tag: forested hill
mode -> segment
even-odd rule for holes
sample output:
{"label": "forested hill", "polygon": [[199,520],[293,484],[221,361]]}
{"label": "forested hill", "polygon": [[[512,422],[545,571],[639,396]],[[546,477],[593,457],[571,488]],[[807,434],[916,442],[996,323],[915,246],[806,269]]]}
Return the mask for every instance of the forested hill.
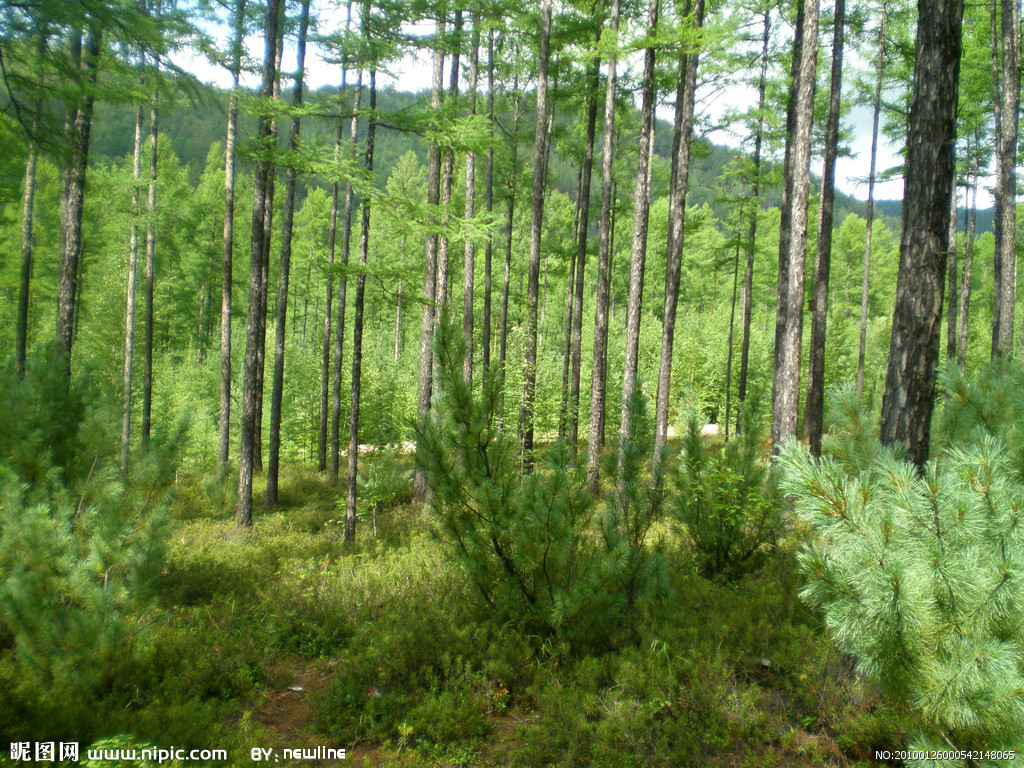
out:
{"label": "forested hill", "polygon": [[[213,144],[223,145],[228,92],[204,85],[167,114],[161,129],[182,164],[188,167],[191,181],[197,184]],[[691,205],[709,204],[719,218],[724,218],[721,177],[728,164],[740,151],[698,139],[690,172],[689,200]],[[135,110],[129,106],[104,103],[98,105],[92,150],[98,161],[106,163],[131,153]],[[376,183],[382,190],[400,156],[412,149],[421,164],[426,164],[428,145],[416,131],[383,128],[378,134],[376,144]],[[551,187],[572,196],[576,193],[578,160],[573,153],[572,125],[568,119],[561,119],[555,127],[555,146],[550,174]],[[378,94],[378,111],[386,115],[402,114],[427,105],[430,94],[423,92],[416,94],[385,87]],[[658,119],[655,131],[655,153],[666,163],[664,174],[655,177],[655,185],[668,189],[667,166],[671,154],[672,124]],[[326,146],[333,142],[334,122],[326,119],[314,119],[306,123],[303,130],[307,143],[319,142]],[[836,191],[835,220],[841,222],[852,212],[864,218],[867,203]],[[889,221],[890,226],[898,226],[901,201],[877,201],[876,213]],[[325,112],[337,103],[337,90],[331,86],[317,90],[309,101],[323,105]],[[244,143],[255,135],[255,116],[241,113],[239,131]],[[776,186],[763,193],[767,207],[778,207],[781,203],[781,190]],[[991,228],[991,212],[978,211],[978,225],[981,232]],[[532,131],[521,127],[520,140],[523,149],[532,139]],[[498,118],[511,131],[511,107],[506,104],[505,115]],[[246,156],[239,158],[245,173],[252,171]],[[631,123],[639,123],[638,111],[634,110]],[[360,134],[365,135],[366,119],[360,125]]]}

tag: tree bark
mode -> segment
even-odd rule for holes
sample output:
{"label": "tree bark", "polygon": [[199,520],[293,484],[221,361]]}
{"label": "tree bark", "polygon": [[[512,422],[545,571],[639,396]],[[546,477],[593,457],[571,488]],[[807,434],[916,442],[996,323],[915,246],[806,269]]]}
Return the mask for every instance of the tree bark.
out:
{"label": "tree bark", "polygon": [[[474,276],[475,244],[472,231],[472,221],[474,216],[475,192],[475,154],[469,150],[466,154],[465,177],[465,198],[464,213],[467,229],[464,245],[463,318],[463,331],[466,344],[466,354],[463,365],[463,379],[472,383],[473,359],[474,301]],[[470,116],[476,115],[476,99],[478,68],[479,30],[479,19],[474,13],[471,46],[468,93],[468,112]]]}
{"label": "tree bark", "polygon": [[[677,89],[673,144],[672,173],[670,191],[661,351],[655,411],[655,457],[666,444],[670,401],[671,377],[675,325],[679,292],[690,159],[699,51],[694,50],[681,55],[679,69],[679,85]],[[704,0],[695,0],[689,11],[695,28],[700,29],[703,23]]]}
{"label": "tree bark", "polygon": [[221,471],[225,469],[229,456],[231,392],[231,364],[233,253],[235,192],[235,149],[237,129],[241,51],[244,34],[245,0],[237,0],[235,11],[231,70],[233,81],[232,93],[229,99],[225,151],[225,209],[223,231],[223,254],[220,359],[220,395],[218,461]]}
{"label": "tree bark", "polygon": [[156,183],[158,171],[158,115],[157,98],[154,91],[150,116],[150,157],[149,180],[147,192],[146,260],[145,265],[145,307],[146,323],[144,349],[143,392],[141,434],[143,448],[148,447],[151,435],[153,371],[154,299],[156,265],[155,261],[156,235],[155,221],[156,207]]}
{"label": "tree bark", "polygon": [[19,289],[16,347],[16,372],[19,378],[24,376],[27,353],[28,321],[28,313],[33,262],[33,242],[34,198],[36,182],[36,174],[37,152],[34,140],[29,146],[22,200],[21,237],[21,267]]}
{"label": "tree bark", "polygon": [[[620,471],[625,459],[625,444],[634,439],[632,419],[633,413],[630,403],[637,385],[637,378],[641,316],[651,189],[652,158],[654,138],[655,66],[655,47],[646,48],[644,72],[641,89],[642,103],[638,151],[638,162],[634,196],[634,215],[626,325],[625,351],[619,436],[620,448],[619,463]],[[654,38],[657,33],[659,0],[650,0],[648,8],[648,36]]]}
{"label": "tree bark", "polygon": [[804,294],[804,270],[810,178],[809,169],[814,98],[818,24],[818,0],[799,0],[790,89],[790,99],[787,111],[787,136],[784,165],[783,196],[781,215],[775,345],[772,402],[773,409],[772,438],[773,451],[777,451],[785,437],[796,435],[798,410],[801,345]]}
{"label": "tree bark", "polygon": [[1020,15],[1017,0],[1000,0],[1002,65],[996,152],[997,159],[996,214],[998,219],[996,247],[996,297],[993,326],[993,354],[1009,355],[1013,351],[1016,274],[1016,175],[1020,82]]}
{"label": "tree bark", "polygon": [[[355,533],[358,472],[358,436],[361,388],[362,343],[365,285],[366,279],[365,268],[367,264],[372,196],[366,196],[362,206],[362,225],[360,241],[359,260],[360,271],[357,277],[355,298],[352,359],[351,400],[349,425],[348,470],[345,527],[345,542],[354,541]],[[368,178],[373,177],[374,148],[376,125],[376,64],[372,63],[369,73],[370,112],[368,124],[365,165]],[[370,9],[368,1],[364,7],[363,23],[364,27],[364,37],[368,37],[367,30]]]}
{"label": "tree bark", "polygon": [[136,313],[136,295],[138,248],[138,220],[140,200],[140,190],[142,142],[143,110],[140,104],[136,109],[135,131],[133,153],[132,220],[130,224],[126,302],[123,380],[123,405],[121,439],[121,456],[120,460],[122,472],[127,470],[130,456],[132,391],[134,364],[133,359]]}
{"label": "tree bark", "polygon": [[[492,282],[493,231],[489,230],[485,244],[484,262],[484,292],[483,305],[482,348],[483,381],[487,381],[490,370],[490,365],[492,320],[491,316]],[[488,31],[488,90],[487,105],[489,128],[492,141],[494,136],[494,30],[492,26]],[[489,220],[493,209],[493,177],[494,155],[493,146],[489,146],[487,151],[485,197],[485,207]]]}
{"label": "tree bark", "polygon": [[956,359],[958,296],[958,255],[957,240],[958,206],[956,187],[956,182],[954,178],[954,185],[950,203],[949,230],[948,285],[947,334],[947,344],[946,357],[952,360]]}
{"label": "tree bark", "polygon": [[972,201],[970,207],[965,259],[961,274],[961,283],[959,295],[958,330],[958,350],[957,363],[961,373],[966,372],[966,360],[969,324],[969,314],[973,269],[973,262],[977,215],[977,200],[980,171],[980,135],[976,130],[974,147],[975,151],[974,158],[972,193]]}
{"label": "tree bark", "polygon": [[534,407],[538,337],[538,297],[545,181],[544,167],[547,138],[547,98],[552,6],[551,0],[541,0],[541,23],[539,43],[534,150],[534,168],[531,209],[531,220],[527,306],[526,343],[524,367],[524,379],[519,416],[519,431],[521,435],[525,463],[530,464],[534,439]]}
{"label": "tree bark", "polygon": [[[264,238],[267,234],[264,229],[267,187],[270,174],[270,163],[266,154],[272,135],[271,118],[264,114],[259,117],[257,128],[257,148],[254,176],[253,208],[250,247],[249,297],[243,379],[242,414],[240,430],[239,467],[239,485],[236,521],[240,527],[252,527],[252,485],[254,462],[254,446],[253,437],[256,415],[257,346],[259,342],[259,317]],[[279,10],[282,0],[269,0],[265,20],[265,46],[262,83],[260,95],[264,100],[272,98],[276,76],[276,54]]]}
{"label": "tree bark", "polygon": [[886,3],[882,4],[882,13],[878,30],[878,44],[876,62],[872,136],[866,221],[866,238],[862,282],[858,365],[856,381],[856,390],[858,397],[862,396],[866,348],[867,328],[869,309],[870,265],[872,253],[872,243],[874,215],[874,196],[876,176],[880,112],[885,53]]}
{"label": "tree bark", "polygon": [[[425,244],[424,297],[421,324],[418,402],[418,417],[421,421],[429,411],[432,388],[432,376],[433,356],[432,351],[436,278],[436,266],[438,242],[436,234],[428,232]],[[433,225],[437,222],[437,207],[439,199],[440,175],[440,150],[436,141],[429,146],[427,180],[428,224]],[[443,41],[445,26],[442,18],[437,23],[433,55],[433,75],[431,93],[431,112],[436,115],[440,107],[443,82],[443,72],[444,56]],[[421,502],[426,498],[426,486],[424,473],[417,467],[414,476],[414,499]]]}
{"label": "tree bark", "polygon": [[[757,223],[760,206],[761,159],[763,138],[768,59],[771,23],[770,8],[764,12],[761,65],[759,84],[758,115],[753,160],[753,177],[751,183],[751,206],[747,240],[746,259],[743,293],[741,359],[737,390],[738,411],[746,399],[749,362],[749,354],[752,308],[753,269],[756,251]],[[737,434],[741,428],[739,416],[737,417]]]}
{"label": "tree bark", "polygon": [[[499,341],[499,369],[501,381],[505,380],[505,373],[508,327],[508,315],[511,278],[511,267],[515,200],[518,163],[518,149],[520,118],[520,94],[517,81],[514,87],[514,104],[512,138],[512,161],[510,165],[509,194],[506,221],[505,261],[503,283],[501,317],[501,329]],[[501,401],[502,408],[504,411],[504,389],[503,387]]]}
{"label": "tree bark", "polygon": [[825,133],[825,152],[822,178],[817,239],[815,253],[814,308],[812,315],[807,398],[805,417],[805,433],[808,438],[812,455],[820,457],[824,410],[824,373],[826,332],[835,191],[835,170],[838,153],[840,109],[844,44],[845,0],[836,0],[835,11],[829,102]]}
{"label": "tree bark", "polygon": [[880,436],[883,443],[901,442],[909,448],[909,458],[922,469],[927,459],[940,331],[947,249],[949,204],[955,173],[953,148],[956,136],[956,110],[961,47],[962,0],[937,0],[919,5],[913,93],[909,124],[899,271],[889,359],[881,416]]}
{"label": "tree bark", "polygon": [[[284,377],[285,337],[287,327],[287,310],[297,172],[293,156],[286,171],[286,185],[282,224],[282,238],[278,294],[275,323],[275,354],[271,403],[270,439],[265,506],[272,507],[278,505],[278,497],[283,387]],[[307,32],[309,23],[309,0],[302,0],[297,50],[297,64],[293,94],[293,107],[301,107],[303,101],[304,71]],[[300,140],[300,118],[296,116],[291,119],[289,150],[294,155],[298,151]]]}
{"label": "tree bark", "polygon": [[606,392],[606,370],[609,302],[612,213],[614,198],[612,171],[614,145],[614,108],[616,84],[617,54],[620,0],[611,0],[608,28],[612,42],[608,54],[603,127],[601,204],[599,224],[598,267],[596,297],[588,451],[588,480],[593,489],[597,488],[599,473],[599,459],[604,430],[604,408]]}

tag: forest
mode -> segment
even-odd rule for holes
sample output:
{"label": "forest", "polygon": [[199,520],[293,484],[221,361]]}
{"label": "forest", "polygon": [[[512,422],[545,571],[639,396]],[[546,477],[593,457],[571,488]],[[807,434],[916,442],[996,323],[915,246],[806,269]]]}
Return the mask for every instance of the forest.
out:
{"label": "forest", "polygon": [[383,766],[1010,766],[1024,745],[1024,317],[1017,294],[1021,10],[1015,0],[215,0],[0,0],[0,766],[30,762],[90,766],[305,764]]}

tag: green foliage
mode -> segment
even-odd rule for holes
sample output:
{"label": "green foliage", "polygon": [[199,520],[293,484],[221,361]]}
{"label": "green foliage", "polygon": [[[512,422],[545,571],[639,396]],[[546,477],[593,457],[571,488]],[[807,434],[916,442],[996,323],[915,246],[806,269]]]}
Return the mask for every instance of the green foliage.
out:
{"label": "green foliage", "polygon": [[998,749],[1019,747],[1024,718],[1024,677],[1019,663],[1024,624],[1024,594],[1021,567],[1024,551],[1020,522],[1024,485],[1013,460],[1018,446],[1009,447],[993,432],[1014,434],[1016,428],[986,427],[985,417],[1002,412],[1007,403],[992,403],[1011,378],[997,367],[983,381],[955,387],[949,418],[948,440],[921,474],[895,448],[881,445],[860,414],[854,394],[848,388],[839,399],[845,431],[835,440],[833,454],[815,462],[805,450],[792,443],[784,448],[780,460],[785,472],[784,490],[796,496],[796,513],[814,537],[799,559],[808,581],[801,595],[823,613],[832,638],[842,650],[856,655],[861,669],[880,683],[890,700],[913,708],[918,748]]}
{"label": "green foliage", "polygon": [[762,431],[760,420],[760,391],[754,390],[749,394],[740,411],[740,430],[719,448],[712,448],[701,434],[703,419],[696,406],[687,408],[679,472],[673,479],[673,492],[669,502],[674,515],[685,527],[694,548],[698,566],[704,575],[731,579],[757,568],[774,548],[783,531],[781,501],[774,476],[759,450]]}

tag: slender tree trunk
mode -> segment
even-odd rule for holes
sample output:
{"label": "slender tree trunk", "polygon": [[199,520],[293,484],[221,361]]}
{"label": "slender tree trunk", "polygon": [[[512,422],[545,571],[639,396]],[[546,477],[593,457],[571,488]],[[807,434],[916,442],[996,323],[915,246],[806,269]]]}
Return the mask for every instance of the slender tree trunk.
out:
{"label": "slender tree trunk", "polygon": [[[394,343],[394,362],[398,363],[400,359],[402,347],[402,312],[403,290],[403,281],[401,277],[398,279],[397,292]],[[400,268],[404,268],[406,244],[406,236],[403,235],[400,246]]]}
{"label": "slender tree trunk", "polygon": [[872,136],[866,221],[866,238],[862,282],[858,365],[856,381],[856,391],[859,398],[862,394],[865,362],[868,316],[869,312],[870,264],[871,261],[874,214],[874,195],[876,176],[880,111],[885,55],[885,39],[886,5],[884,2],[878,32],[878,45],[876,62]]}
{"label": "slender tree trunk", "polygon": [[725,432],[725,437],[727,441],[730,433],[731,412],[733,351],[734,330],[738,287],[738,279],[740,248],[741,243],[739,231],[738,233],[733,268],[734,277],[731,297],[727,349],[726,395]]}
{"label": "slender tree trunk", "polygon": [[[341,390],[347,293],[347,276],[344,271],[349,263],[353,201],[353,190],[351,180],[346,182],[346,191],[343,209],[343,225],[341,249],[341,265],[343,270],[340,278],[337,309],[334,356],[334,379],[332,395],[331,453],[329,478],[333,481],[338,479],[340,464],[340,439],[342,394]],[[350,123],[350,138],[349,151],[354,155],[356,151],[358,127],[358,117],[362,88],[362,72],[360,68],[353,98],[353,113]]]}
{"label": "slender tree trunk", "polygon": [[133,158],[132,220],[130,225],[125,325],[125,338],[123,380],[123,405],[121,439],[121,470],[126,471],[129,463],[131,432],[132,391],[134,364],[133,358],[136,315],[136,295],[138,248],[138,220],[140,201],[140,190],[142,142],[143,110],[140,104],[136,109],[135,132]]}
{"label": "slender tree trunk", "polygon": [[980,135],[976,130],[975,137],[975,146],[972,193],[972,200],[970,208],[965,260],[961,274],[961,285],[959,297],[959,324],[958,333],[959,339],[957,360],[959,369],[962,373],[966,371],[966,360],[969,324],[969,312],[973,270],[973,262],[977,215],[977,200],[980,170]]}
{"label": "slender tree trunk", "polygon": [[[262,151],[257,153],[254,176],[253,209],[251,235],[249,286],[249,301],[247,315],[246,347],[243,374],[242,416],[240,430],[238,507],[235,514],[239,527],[250,527],[252,523],[252,485],[254,462],[254,445],[253,438],[256,418],[257,348],[259,341],[259,321],[263,244],[266,233],[264,227],[267,187],[271,170],[270,163],[265,154],[272,136],[271,118],[261,114],[257,128],[257,145]],[[265,20],[265,46],[262,83],[260,95],[264,100],[272,97],[276,75],[276,52],[278,32],[278,22],[281,0],[269,0]]]}
{"label": "slender tree trunk", "polygon": [[[655,456],[659,455],[667,441],[674,336],[680,281],[686,207],[699,51],[695,50],[682,54],[680,59],[673,144],[672,173],[670,191],[661,351],[655,411]],[[689,11],[693,26],[699,30],[703,24],[704,0],[695,0]]]}
{"label": "slender tree trunk", "polygon": [[1017,274],[1016,265],[1016,176],[1020,83],[1020,45],[1021,33],[1018,0],[1000,0],[1002,65],[997,142],[997,154],[996,214],[999,219],[996,264],[996,299],[993,329],[993,353],[1011,354],[1013,349],[1015,296]]}
{"label": "slender tree trunk", "polygon": [[58,272],[56,335],[59,348],[65,359],[66,371],[70,374],[71,353],[75,334],[76,298],[79,286],[79,265],[82,249],[81,227],[89,154],[89,146],[94,99],[93,91],[97,78],[102,36],[98,28],[94,27],[89,32],[82,52],[81,31],[77,29],[72,36],[72,58],[82,72],[83,90],[65,125],[65,141],[68,157],[61,175],[60,220],[60,248]]}
{"label": "slender tree trunk", "polygon": [[153,378],[153,356],[154,310],[156,227],[155,217],[156,211],[156,184],[158,169],[158,111],[156,94],[154,93],[151,106],[149,139],[150,143],[150,163],[147,202],[146,255],[145,271],[146,287],[145,308],[146,322],[144,356],[142,417],[141,432],[143,448],[148,447],[151,435],[152,392]]}
{"label": "slender tree trunk", "polygon": [[783,199],[781,212],[775,352],[772,399],[773,411],[772,438],[773,450],[777,450],[785,437],[796,435],[797,423],[804,292],[804,270],[810,178],[809,169],[815,83],[815,65],[817,56],[818,0],[798,0],[797,23],[791,76],[790,101],[787,113],[787,136],[784,166]]}
{"label": "slender tree trunk", "polygon": [[[611,46],[608,53],[603,128],[601,204],[599,223],[598,267],[592,373],[588,453],[588,476],[591,487],[597,489],[600,451],[604,430],[604,408],[606,393],[606,370],[610,282],[611,224],[614,198],[612,172],[614,133],[614,108],[616,85],[617,49]],[[612,39],[617,46],[620,0],[611,0],[608,27]]]}
{"label": "slender tree trunk", "polygon": [[[287,328],[287,310],[297,171],[291,163],[286,172],[286,185],[282,224],[282,239],[278,296],[275,323],[275,355],[272,388],[269,456],[265,506],[272,507],[278,505],[278,497],[282,407],[284,374],[285,336]],[[293,95],[293,107],[301,107],[303,101],[304,67],[307,34],[309,22],[309,0],[302,1],[297,51],[297,65]],[[300,141],[300,118],[296,115],[291,121],[289,148],[293,154],[297,152]]]}
{"label": "slender tree trunk", "polygon": [[825,134],[825,151],[819,211],[818,231],[815,252],[814,307],[811,324],[808,385],[805,419],[805,433],[809,439],[811,454],[820,457],[824,410],[824,371],[827,317],[835,189],[835,169],[838,152],[840,109],[844,44],[845,0],[836,0],[835,7],[833,45],[829,102]]}
{"label": "slender tree trunk", "polygon": [[958,287],[957,240],[958,205],[955,181],[951,201],[949,229],[948,294],[947,325],[947,347],[946,356],[951,360],[956,360],[957,322],[957,314],[959,306],[957,291]]}
{"label": "slender tree trunk", "polygon": [[534,153],[534,173],[532,195],[529,268],[527,295],[527,316],[523,390],[519,414],[519,431],[521,435],[525,463],[530,464],[534,438],[534,406],[536,379],[536,366],[538,339],[538,296],[545,181],[544,166],[547,140],[547,100],[552,4],[551,0],[542,0],[539,46]]}
{"label": "slender tree trunk", "polygon": [[[499,370],[501,382],[505,381],[505,373],[508,327],[508,318],[513,238],[514,212],[518,165],[518,150],[521,94],[518,89],[518,79],[514,86],[514,104],[512,138],[512,161],[510,165],[509,196],[506,220],[505,258],[501,315],[501,330],[499,340]],[[502,413],[504,411],[505,391],[503,386],[501,398]]]}
{"label": "slender tree trunk", "polygon": [[[362,224],[359,253],[359,265],[361,269],[357,277],[356,286],[352,362],[351,396],[345,531],[345,541],[350,542],[354,540],[355,534],[358,474],[358,436],[361,388],[362,343],[365,285],[366,279],[365,270],[368,254],[372,197],[368,196],[363,200],[362,213]],[[376,125],[376,64],[372,63],[369,73],[369,85],[370,112],[367,135],[366,154],[366,171],[369,178],[373,178],[374,148]],[[366,2],[363,15],[364,37],[367,37],[366,29],[369,22],[370,2]]]}
{"label": "slender tree trunk", "polygon": [[30,142],[22,200],[21,241],[21,267],[19,289],[16,349],[16,372],[19,378],[24,376],[27,352],[28,318],[30,287],[33,263],[33,226],[37,152],[35,142]]}
{"label": "slender tree trunk", "polygon": [[[484,283],[482,345],[483,381],[487,381],[490,370],[491,339],[492,321],[491,315],[492,283],[493,231],[489,230],[485,245]],[[494,135],[494,30],[492,26],[488,31],[488,90],[487,105],[489,129],[492,140]],[[485,207],[489,219],[493,209],[493,177],[494,155],[493,145],[487,149],[486,172]]]}
{"label": "slender tree trunk", "polygon": [[[436,265],[438,241],[436,234],[427,233],[425,245],[424,296],[421,324],[418,402],[418,417],[421,421],[429,411],[432,388],[433,344],[433,323],[436,281]],[[436,141],[431,143],[428,156],[427,200],[428,204],[428,224],[434,225],[437,219],[436,211],[439,199],[440,175],[440,150]],[[433,54],[433,74],[431,94],[431,111],[436,115],[440,107],[443,78],[444,48],[444,20],[438,19]],[[414,477],[414,500],[423,501],[426,497],[426,486],[424,473],[417,467]]]}
{"label": "slender tree trunk", "polygon": [[[468,382],[472,382],[473,362],[474,296],[474,276],[475,244],[471,229],[474,214],[475,194],[475,154],[470,150],[466,155],[465,176],[465,194],[464,217],[467,223],[467,231],[464,246],[463,319],[463,331],[466,342],[466,355],[463,365],[463,378]],[[478,68],[479,30],[479,17],[474,13],[471,47],[468,93],[468,112],[470,116],[476,115],[476,99]]]}
{"label": "slender tree trunk", "polygon": [[883,443],[901,442],[909,447],[909,458],[922,469],[927,459],[939,343],[947,249],[949,201],[955,174],[953,147],[956,134],[956,110],[961,48],[961,27],[963,7],[961,0],[937,0],[919,5],[913,93],[909,125],[899,271],[888,368],[882,406],[880,436]]}
{"label": "slender tree trunk", "polygon": [[[656,91],[654,83],[655,65],[655,48],[650,46],[645,52],[645,62],[642,86],[642,105],[638,152],[638,164],[634,198],[634,215],[626,325],[625,353],[619,437],[620,443],[619,465],[621,469],[625,459],[624,444],[634,439],[631,402],[637,382],[641,313],[647,243],[648,221],[651,192],[651,172],[654,137],[654,106]],[[648,34],[652,39],[657,33],[659,0],[650,0],[648,11]]]}
{"label": "slender tree trunk", "polygon": [[234,35],[232,43],[232,66],[233,88],[229,100],[225,152],[225,209],[223,231],[223,255],[220,360],[220,396],[218,462],[222,472],[226,467],[229,456],[230,429],[231,384],[232,301],[235,188],[235,148],[237,129],[241,51],[244,33],[245,0],[237,0],[234,21]]}
{"label": "slender tree trunk", "polygon": [[[759,83],[758,113],[753,162],[753,174],[750,199],[751,205],[747,240],[745,277],[744,275],[742,321],[743,333],[739,376],[737,389],[738,411],[746,399],[748,377],[752,308],[753,269],[756,251],[757,231],[757,223],[760,207],[761,158],[763,138],[769,44],[770,40],[771,18],[770,9],[765,11],[762,41],[761,69]],[[737,422],[737,434],[740,430],[739,416]]]}

